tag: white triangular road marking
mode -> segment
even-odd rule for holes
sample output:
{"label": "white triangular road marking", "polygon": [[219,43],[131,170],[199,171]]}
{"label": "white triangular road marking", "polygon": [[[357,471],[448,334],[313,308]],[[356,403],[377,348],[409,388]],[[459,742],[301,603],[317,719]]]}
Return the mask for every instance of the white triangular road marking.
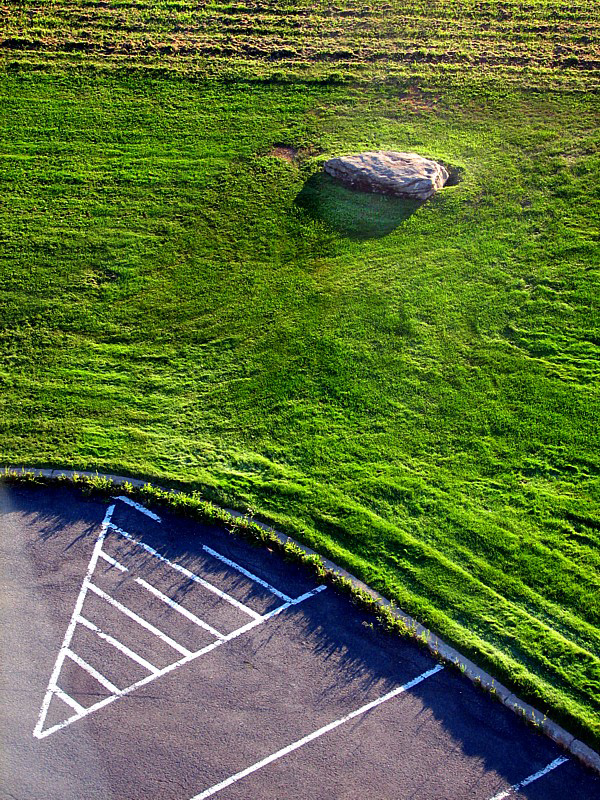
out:
{"label": "white triangular road marking", "polygon": [[[42,739],[162,676],[260,625],[289,607],[294,606],[323,590],[326,586],[320,586],[294,600],[263,581],[209,548],[204,547],[210,554],[250,577],[281,598],[286,598],[286,602],[271,611],[261,615],[179,564],[166,558],[156,550],[115,525],[112,521],[115,505],[109,505],[102,523],[76,603],[52,672],[33,734],[37,739]],[[215,641],[194,652],[188,650],[95,585],[92,580],[99,558],[125,574],[130,570],[102,550],[109,529],[142,548],[149,554],[250,616],[252,620],[231,633],[224,635],[139,577],[133,578],[135,582],[192,622],[215,636]],[[90,590],[179,653],[177,660],[163,668],[158,668],[86,618],[83,613],[84,602]],[[149,674],[125,688],[120,688],[70,648],[77,625],[81,625],[145,669]],[[60,687],[59,678],[66,658],[78,665],[111,694],[87,708],[83,706]],[[44,727],[54,697],[69,711],[64,720],[48,727]]]}

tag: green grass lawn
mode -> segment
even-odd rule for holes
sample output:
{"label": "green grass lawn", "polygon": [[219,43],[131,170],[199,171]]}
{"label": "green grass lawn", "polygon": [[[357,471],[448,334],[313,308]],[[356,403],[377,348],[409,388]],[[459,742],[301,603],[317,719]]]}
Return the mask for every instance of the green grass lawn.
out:
{"label": "green grass lawn", "polygon": [[[78,67],[65,61],[33,64],[30,50],[1,75],[0,271],[0,462],[116,471],[194,489],[225,505],[251,509],[350,569],[588,741],[600,744],[600,585],[598,227],[600,169],[597,96],[573,86],[546,90],[438,77],[426,90],[397,75],[393,81],[281,80],[207,80],[170,70]],[[419,207],[408,209],[334,188],[318,176],[324,157],[368,148],[414,150],[461,168],[463,180]],[[282,144],[299,150],[293,163],[272,154]]]}

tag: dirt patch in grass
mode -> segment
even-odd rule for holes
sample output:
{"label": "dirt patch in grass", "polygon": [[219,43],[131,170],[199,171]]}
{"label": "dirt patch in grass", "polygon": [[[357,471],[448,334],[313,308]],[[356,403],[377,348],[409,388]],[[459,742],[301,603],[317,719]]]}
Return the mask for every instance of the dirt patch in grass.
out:
{"label": "dirt patch in grass", "polygon": [[402,107],[407,108],[416,113],[424,113],[436,111],[439,100],[434,96],[427,94],[415,87],[409,86],[405,95],[399,99]]}
{"label": "dirt patch in grass", "polygon": [[276,145],[269,151],[268,155],[270,156],[279,158],[290,163],[294,163],[297,161],[299,152],[296,148],[286,145]]}

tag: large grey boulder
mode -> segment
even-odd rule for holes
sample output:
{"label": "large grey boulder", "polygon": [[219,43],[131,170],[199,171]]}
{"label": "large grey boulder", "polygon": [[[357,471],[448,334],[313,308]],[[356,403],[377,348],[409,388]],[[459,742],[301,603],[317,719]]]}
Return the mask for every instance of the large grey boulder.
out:
{"label": "large grey boulder", "polygon": [[333,158],[327,161],[324,166],[325,172],[348,186],[365,191],[407,197],[419,200],[426,200],[444,186],[449,176],[448,170],[443,165],[414,153],[387,151],[375,151]]}

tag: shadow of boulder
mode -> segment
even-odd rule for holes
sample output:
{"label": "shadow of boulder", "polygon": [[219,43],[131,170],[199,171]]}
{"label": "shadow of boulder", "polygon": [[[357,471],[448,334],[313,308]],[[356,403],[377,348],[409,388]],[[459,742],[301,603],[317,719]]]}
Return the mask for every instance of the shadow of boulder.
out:
{"label": "shadow of boulder", "polygon": [[350,238],[361,240],[383,237],[391,233],[415,212],[424,202],[417,200],[358,191],[347,187],[325,173],[317,173],[308,179],[294,201],[296,206],[302,209],[312,218],[323,222],[336,231]]}
{"label": "shadow of boulder", "polygon": [[462,182],[464,175],[464,168],[456,166],[450,165],[447,163],[443,163],[448,172],[448,177],[444,184],[445,187],[450,187],[455,186]]}

